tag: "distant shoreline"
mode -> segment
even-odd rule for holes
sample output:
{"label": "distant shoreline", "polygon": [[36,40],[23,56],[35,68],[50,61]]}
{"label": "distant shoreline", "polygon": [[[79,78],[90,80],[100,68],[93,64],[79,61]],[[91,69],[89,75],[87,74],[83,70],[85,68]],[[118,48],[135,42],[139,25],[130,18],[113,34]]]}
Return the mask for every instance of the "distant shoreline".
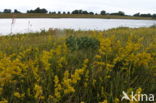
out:
{"label": "distant shoreline", "polygon": [[94,15],[84,14],[86,15],[82,14],[42,14],[36,13],[22,14],[18,14],[10,13],[12,14],[7,13],[9,14],[5,13],[7,14],[2,13],[1,15],[0,13],[0,19],[15,18],[92,18],[107,19],[131,19],[135,20],[133,19],[138,20],[156,20],[156,18],[150,17],[141,17],[127,16],[123,16],[107,15]]}

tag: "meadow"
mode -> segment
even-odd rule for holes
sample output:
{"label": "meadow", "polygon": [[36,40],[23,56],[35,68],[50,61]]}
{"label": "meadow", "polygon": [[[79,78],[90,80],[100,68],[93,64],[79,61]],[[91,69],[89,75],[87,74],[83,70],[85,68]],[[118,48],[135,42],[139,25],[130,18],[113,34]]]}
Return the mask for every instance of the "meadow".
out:
{"label": "meadow", "polygon": [[123,97],[122,91],[124,91],[130,95],[131,92],[140,93],[155,94],[156,88],[156,28],[155,26],[147,28],[125,28],[127,27],[116,28],[104,31],[83,31],[79,30],[77,31],[66,29],[67,30],[49,29],[48,31],[44,31],[33,33],[18,34],[14,35],[0,36],[0,103],[140,103],[136,101],[134,102],[125,101],[121,101],[122,95]]}

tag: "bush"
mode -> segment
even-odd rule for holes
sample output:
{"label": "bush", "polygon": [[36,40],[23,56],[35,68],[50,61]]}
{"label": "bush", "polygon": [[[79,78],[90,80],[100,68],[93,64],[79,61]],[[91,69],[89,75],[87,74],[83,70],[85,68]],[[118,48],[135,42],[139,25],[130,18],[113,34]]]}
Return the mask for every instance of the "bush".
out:
{"label": "bush", "polygon": [[97,39],[89,37],[77,37],[71,36],[66,39],[66,44],[69,49],[73,51],[73,50],[77,50],[90,49],[94,50],[98,49],[100,43],[99,42]]}

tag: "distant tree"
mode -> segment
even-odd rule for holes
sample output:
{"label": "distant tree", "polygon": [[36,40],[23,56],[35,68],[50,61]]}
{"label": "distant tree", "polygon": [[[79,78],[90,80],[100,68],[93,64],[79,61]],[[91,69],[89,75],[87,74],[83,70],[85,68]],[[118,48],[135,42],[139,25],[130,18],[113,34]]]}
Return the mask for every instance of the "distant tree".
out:
{"label": "distant tree", "polygon": [[88,11],[84,10],[76,10],[72,11],[72,14],[89,14]]}
{"label": "distant tree", "polygon": [[140,13],[137,13],[132,16],[140,16]]}
{"label": "distant tree", "polygon": [[149,13],[150,14],[140,14],[141,17],[151,17],[153,16]]}
{"label": "distant tree", "polygon": [[60,10],[59,12],[58,10],[58,14],[61,14]]}
{"label": "distant tree", "polygon": [[11,9],[4,9],[3,13],[11,13]]}
{"label": "distant tree", "polygon": [[44,9],[40,9],[39,7],[34,10],[36,13],[47,13],[48,11],[47,10],[43,8]]}
{"label": "distant tree", "polygon": [[[83,14],[83,10],[78,10],[78,14]],[[85,12],[84,11],[84,13],[85,13]]]}
{"label": "distant tree", "polygon": [[36,13],[40,13],[41,11],[41,9],[39,7],[35,9],[34,12]]}
{"label": "distant tree", "polygon": [[39,7],[34,10],[28,10],[27,13],[47,13],[48,11],[44,8],[40,9]]}
{"label": "distant tree", "polygon": [[14,9],[14,13],[22,13],[16,9]]}
{"label": "distant tree", "polygon": [[122,11],[120,11],[117,13],[121,16],[125,16],[125,13]]}
{"label": "distant tree", "polygon": [[100,14],[102,15],[106,15],[106,11],[104,10],[102,10]]}
{"label": "distant tree", "polygon": [[153,14],[152,17],[156,17],[156,14]]}
{"label": "distant tree", "polygon": [[27,13],[33,13],[33,11],[31,10],[27,10]]}
{"label": "distant tree", "polygon": [[56,14],[55,10],[54,12],[49,12],[49,14]]}
{"label": "distant tree", "polygon": [[81,15],[82,14],[90,14],[86,11],[82,11]]}
{"label": "distant tree", "polygon": [[68,10],[67,14],[71,14],[70,13]]}
{"label": "distant tree", "polygon": [[66,14],[66,12],[63,12],[63,14]]}
{"label": "distant tree", "polygon": [[122,11],[120,11],[116,13],[112,13],[109,15],[114,15],[125,16],[125,13]]}
{"label": "distant tree", "polygon": [[94,12],[89,12],[90,15],[94,15]]}
{"label": "distant tree", "polygon": [[108,15],[117,15],[117,13],[111,13]]}
{"label": "distant tree", "polygon": [[53,13],[52,11],[52,14],[56,14],[55,10]]}
{"label": "distant tree", "polygon": [[75,10],[71,12],[73,13],[71,14],[79,14],[79,10]]}

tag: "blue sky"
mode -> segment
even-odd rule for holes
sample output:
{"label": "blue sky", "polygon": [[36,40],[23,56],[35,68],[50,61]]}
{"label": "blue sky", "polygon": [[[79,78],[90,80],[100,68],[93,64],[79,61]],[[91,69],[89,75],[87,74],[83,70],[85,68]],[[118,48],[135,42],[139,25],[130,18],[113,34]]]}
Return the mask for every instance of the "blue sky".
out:
{"label": "blue sky", "polygon": [[112,12],[123,11],[127,14],[133,14],[138,12],[143,13],[156,13],[156,8],[155,3],[156,5],[156,0],[2,0],[0,4],[0,11],[3,11],[3,9],[8,8],[13,9],[17,9],[23,12],[26,12],[26,10],[33,9],[34,9],[37,7],[45,8],[49,10],[50,11],[71,11],[76,9],[80,9],[97,12],[99,13],[101,10],[105,10],[108,12]]}

